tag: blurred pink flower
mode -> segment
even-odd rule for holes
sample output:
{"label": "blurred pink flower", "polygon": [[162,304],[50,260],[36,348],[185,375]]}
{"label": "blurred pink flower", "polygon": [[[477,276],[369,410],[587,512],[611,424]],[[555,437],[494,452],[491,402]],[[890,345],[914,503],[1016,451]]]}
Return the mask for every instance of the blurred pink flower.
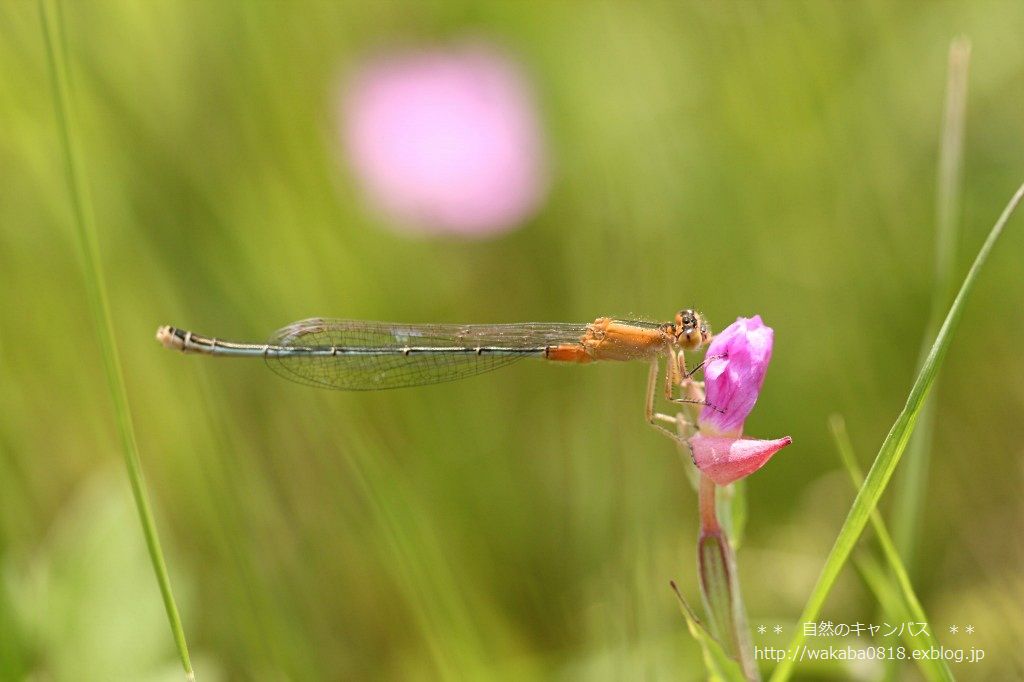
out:
{"label": "blurred pink flower", "polygon": [[706,357],[711,358],[705,365],[704,372],[707,405],[702,409],[699,419],[702,428],[710,426],[719,433],[741,432],[744,421],[754,407],[765,378],[768,364],[771,358],[774,336],[773,329],[765,325],[759,315],[752,318],[741,318],[714,337],[706,352]]}
{"label": "blurred pink flower", "polygon": [[693,460],[700,471],[718,485],[723,486],[749,475],[759,469],[778,451],[792,443],[792,438],[788,436],[774,440],[704,436],[699,434],[689,439]]}
{"label": "blurred pink flower", "polygon": [[546,189],[545,159],[539,119],[529,84],[517,64],[495,49],[481,44],[470,44],[452,48],[391,53],[365,63],[348,83],[342,102],[342,134],[349,161],[369,201],[386,216],[406,226],[426,232],[483,236],[511,229],[534,213]]}

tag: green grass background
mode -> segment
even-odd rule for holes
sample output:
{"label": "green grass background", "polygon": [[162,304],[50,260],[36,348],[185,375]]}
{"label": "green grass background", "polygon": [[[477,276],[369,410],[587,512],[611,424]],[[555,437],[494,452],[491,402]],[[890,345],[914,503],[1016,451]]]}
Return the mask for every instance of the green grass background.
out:
{"label": "green grass background", "polygon": [[[683,305],[699,307],[719,329],[739,315],[761,314],[776,331],[775,357],[748,433],[796,441],[748,482],[749,523],[738,561],[751,621],[785,628],[754,641],[783,647],[854,495],[829,437],[827,416],[842,412],[865,469],[906,397],[928,315],[933,279],[936,174],[948,43],[961,33],[973,41],[965,146],[960,272],[1024,174],[1024,11],[1017,3],[479,3],[448,0],[422,3],[67,3],[64,16],[82,151],[143,464],[199,679],[698,679],[703,667],[667,584],[673,577],[696,603],[696,500],[674,448],[641,421],[645,368],[627,365],[562,368],[526,364],[456,384],[375,394],[321,392],[282,381],[256,362],[215,361],[166,353],[152,339],[157,324],[172,323],[224,338],[261,339],[286,322],[312,315],[415,321],[587,320],[606,313],[666,318]],[[16,1],[0,7],[0,673],[0,679],[179,679],[181,675],[130,498],[79,263],[37,7]],[[469,37],[493,39],[521,56],[537,84],[553,163],[552,191],[541,213],[518,232],[487,241],[411,238],[391,231],[361,203],[336,142],[338,79],[367,52],[383,46],[457,41]],[[940,379],[934,449],[912,576],[942,644],[987,649],[983,664],[952,667],[964,680],[1022,676],[1024,380],[1021,257],[1024,239],[1018,217],[984,272]],[[876,601],[851,568],[829,598],[822,616],[835,622],[879,622]],[[830,666],[802,673],[837,679],[876,672]],[[975,635],[948,634],[950,624],[974,624]]]}

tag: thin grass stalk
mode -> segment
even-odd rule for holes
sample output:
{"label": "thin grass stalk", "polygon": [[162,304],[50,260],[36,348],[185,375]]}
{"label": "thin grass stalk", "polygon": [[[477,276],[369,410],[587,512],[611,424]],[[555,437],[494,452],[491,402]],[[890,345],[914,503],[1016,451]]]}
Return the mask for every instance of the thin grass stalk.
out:
{"label": "thin grass stalk", "polygon": [[40,0],[39,7],[61,145],[64,151],[65,169],[71,204],[79,258],[84,271],[84,285],[91,317],[96,329],[109,392],[113,401],[115,417],[128,476],[151,562],[160,589],[170,626],[187,680],[195,680],[179,613],[172,592],[169,577],[144,483],[137,443],[125,384],[116,344],[107,292],[102,270],[97,232],[87,187],[81,167],[72,108],[70,78],[65,51],[62,15],[55,0]]}
{"label": "thin grass stalk", "polygon": [[[936,335],[955,284],[954,273],[959,232],[965,119],[971,44],[967,37],[958,37],[949,45],[947,81],[936,192],[936,221],[935,280],[932,292],[930,317],[923,335],[917,371],[923,366],[932,340]],[[915,563],[917,539],[924,507],[933,440],[935,397],[925,402],[908,449],[907,460],[899,482],[899,490],[893,509],[893,538],[910,573]]]}

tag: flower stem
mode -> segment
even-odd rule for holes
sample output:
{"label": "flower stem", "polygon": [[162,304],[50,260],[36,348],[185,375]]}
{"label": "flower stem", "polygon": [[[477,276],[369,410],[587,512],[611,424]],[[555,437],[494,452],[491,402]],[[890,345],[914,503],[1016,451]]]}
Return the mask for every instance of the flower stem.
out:
{"label": "flower stem", "polygon": [[728,654],[740,663],[745,677],[749,680],[761,680],[753,656],[753,648],[739,586],[735,556],[730,543],[717,518],[715,502],[716,486],[710,478],[702,475],[699,490],[699,500],[701,531],[698,542],[698,565],[702,597],[713,634]]}
{"label": "flower stem", "polygon": [[716,497],[716,486],[712,480],[706,476],[702,475],[700,480],[699,497],[699,504],[701,527],[701,535],[719,533],[721,529],[718,522],[715,503]]}

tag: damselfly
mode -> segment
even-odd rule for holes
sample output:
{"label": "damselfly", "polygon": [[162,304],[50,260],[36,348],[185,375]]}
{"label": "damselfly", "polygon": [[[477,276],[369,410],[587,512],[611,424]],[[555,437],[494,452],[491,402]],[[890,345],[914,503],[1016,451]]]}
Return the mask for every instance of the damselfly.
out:
{"label": "damselfly", "polygon": [[557,362],[586,363],[603,360],[644,360],[650,363],[645,410],[646,421],[676,440],[679,436],[658,422],[677,423],[677,417],[654,412],[659,360],[665,359],[664,398],[675,403],[697,402],[690,398],[674,396],[674,389],[687,383],[702,364],[688,371],[684,358],[685,350],[698,350],[711,339],[710,329],[700,314],[686,308],[678,312],[673,321],[663,323],[602,317],[590,323],[450,324],[409,324],[318,318],[299,321],[281,329],[266,343],[240,343],[207,337],[170,326],[159,327],[156,337],[165,347],[191,353],[223,356],[262,357],[278,375],[305,385],[345,390],[374,390],[415,386],[456,380],[502,367],[527,357]]}

